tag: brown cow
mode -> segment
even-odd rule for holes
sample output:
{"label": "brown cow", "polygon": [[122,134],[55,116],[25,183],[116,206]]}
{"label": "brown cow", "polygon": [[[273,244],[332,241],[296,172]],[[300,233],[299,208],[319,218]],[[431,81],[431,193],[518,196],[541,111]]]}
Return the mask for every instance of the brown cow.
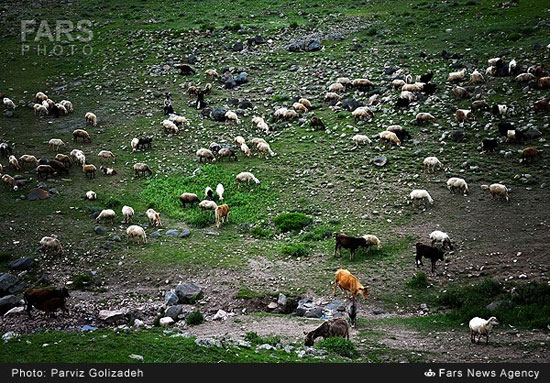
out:
{"label": "brown cow", "polygon": [[229,208],[227,204],[223,204],[216,207],[215,213],[216,223],[216,227],[219,228],[223,219],[224,222],[228,222],[228,220]]}
{"label": "brown cow", "polygon": [[339,286],[345,293],[346,298],[348,298],[348,291],[351,292],[352,298],[353,300],[357,294],[361,294],[365,300],[368,295],[368,287],[365,288],[359,281],[357,277],[353,276],[348,270],[342,269],[338,269],[335,274],[334,291],[334,295],[336,295],[336,290]]}
{"label": "brown cow", "polygon": [[29,318],[32,318],[31,312],[32,306],[40,310],[45,311],[45,316],[49,315],[53,312],[60,308],[64,313],[68,314],[69,312],[64,302],[69,295],[67,288],[55,289],[47,288],[49,289],[29,289],[24,293],[24,297],[26,304],[26,308]]}

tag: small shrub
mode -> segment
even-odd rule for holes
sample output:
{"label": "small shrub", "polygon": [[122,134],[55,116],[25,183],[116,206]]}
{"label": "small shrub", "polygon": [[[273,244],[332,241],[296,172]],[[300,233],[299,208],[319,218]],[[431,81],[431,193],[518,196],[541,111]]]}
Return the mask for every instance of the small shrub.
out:
{"label": "small shrub", "polygon": [[122,206],[122,202],[117,198],[111,197],[107,200],[106,205],[107,207],[111,209],[117,208]]}
{"label": "small shrub", "polygon": [[298,23],[295,21],[293,21],[292,23],[291,21],[290,28],[295,29],[298,27]]}
{"label": "small shrub", "polygon": [[202,323],[203,323],[204,319],[203,314],[198,310],[196,310],[192,312],[186,317],[186,324],[191,326],[194,325],[198,325]]}
{"label": "small shrub", "polygon": [[315,348],[320,348],[332,353],[345,357],[352,358],[356,358],[359,354],[352,342],[346,339],[339,337],[332,337],[323,340],[316,344]]}
{"label": "small shrub", "polygon": [[259,239],[272,239],[274,234],[272,230],[261,228],[263,227],[257,226],[251,230],[251,234],[254,238]]}
{"label": "small shrub", "polygon": [[307,216],[302,213],[282,213],[275,217],[273,221],[275,225],[279,232],[298,231],[302,229],[312,223],[312,218]]}
{"label": "small shrub", "polygon": [[308,255],[309,255],[309,251],[307,248],[304,244],[295,243],[293,244],[288,244],[282,247],[280,252],[284,255],[295,257],[304,257]]}
{"label": "small shrub", "polygon": [[416,274],[407,282],[407,287],[415,289],[421,289],[425,288],[429,285],[427,277],[425,273],[424,272],[420,272]]}
{"label": "small shrub", "polygon": [[366,30],[366,34],[369,36],[373,36],[377,34],[377,28],[373,26]]}
{"label": "small shrub", "polygon": [[77,275],[72,278],[73,282],[73,288],[79,290],[84,290],[88,288],[92,285],[93,280],[93,276],[92,276],[88,274],[80,274],[78,275]]}
{"label": "small shrub", "polygon": [[270,345],[275,347],[277,345],[281,343],[281,340],[279,336],[262,337],[260,336],[255,332],[247,332],[245,335],[245,340],[249,342],[253,345],[269,344]]}

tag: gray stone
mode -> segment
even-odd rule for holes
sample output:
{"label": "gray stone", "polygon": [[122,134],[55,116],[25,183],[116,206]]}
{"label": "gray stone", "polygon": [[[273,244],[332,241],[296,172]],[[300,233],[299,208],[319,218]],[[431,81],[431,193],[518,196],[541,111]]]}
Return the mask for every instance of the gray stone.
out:
{"label": "gray stone", "polygon": [[225,108],[216,108],[212,110],[210,115],[213,120],[219,122],[224,122],[225,120],[225,115],[227,111]]}
{"label": "gray stone", "polygon": [[286,306],[287,302],[287,298],[284,294],[280,293],[278,297],[277,304],[281,306]]}
{"label": "gray stone", "polygon": [[166,233],[167,236],[177,236],[179,235],[179,231],[174,229],[170,229],[172,230],[167,230]]}
{"label": "gray stone", "polygon": [[152,238],[157,238],[161,236],[162,234],[163,233],[159,230],[156,231],[151,233],[150,236]]}
{"label": "gray stone", "polygon": [[99,313],[99,319],[104,321],[106,322],[113,323],[122,321],[126,321],[126,313],[122,310],[101,310]]}
{"label": "gray stone", "polygon": [[99,225],[98,225],[94,228],[94,232],[99,235],[106,233],[107,231],[103,226]]}
{"label": "gray stone", "polygon": [[0,299],[0,315],[2,315],[14,307],[19,305],[20,301],[18,298],[13,295],[8,295],[1,298]]}
{"label": "gray stone", "polygon": [[201,347],[204,347],[208,348],[215,347],[222,348],[222,343],[218,340],[210,338],[198,338],[195,340],[195,344]]}
{"label": "gray stone", "polygon": [[173,318],[169,317],[162,317],[159,322],[160,326],[164,327],[172,325],[175,322]]}
{"label": "gray stone", "polygon": [[191,233],[192,232],[188,229],[184,229],[180,234],[179,237],[182,238],[188,237]]}
{"label": "gray stone", "polygon": [[26,256],[27,257],[22,257],[16,260],[10,262],[8,265],[10,269],[19,270],[29,270],[34,265],[34,261],[33,258]]}
{"label": "gray stone", "polygon": [[379,167],[382,167],[386,165],[387,163],[387,158],[384,156],[376,156],[375,158],[371,160],[373,164]]}
{"label": "gray stone", "polygon": [[487,305],[486,308],[486,309],[490,311],[494,311],[500,309],[506,308],[511,306],[511,304],[509,301],[503,300],[497,300],[499,301],[494,301]]}
{"label": "gray stone", "polygon": [[178,316],[182,313],[182,310],[183,306],[181,305],[176,304],[171,306],[166,309],[165,314],[166,317],[169,317],[176,321],[178,320]]}
{"label": "gray stone", "polygon": [[306,312],[304,316],[308,318],[321,318],[323,315],[323,308],[321,307],[316,307]]}
{"label": "gray stone", "polygon": [[3,273],[5,274],[0,274],[0,296],[3,296],[14,293],[20,290],[21,289],[18,290],[18,286],[20,286],[18,277],[8,273]]}
{"label": "gray stone", "polygon": [[314,308],[313,299],[312,297],[307,297],[302,299],[298,302],[298,306],[296,310],[296,315],[299,316],[303,316],[307,313],[306,312]]}
{"label": "gray stone", "polygon": [[27,200],[32,201],[44,200],[50,197],[50,194],[46,191],[42,189],[38,188],[34,188],[29,192],[27,196]]}
{"label": "gray stone", "polygon": [[175,293],[178,296],[179,302],[184,304],[193,303],[197,300],[201,298],[203,293],[201,288],[193,283],[187,282],[176,286]]}
{"label": "gray stone", "polygon": [[385,312],[382,309],[378,308],[373,308],[373,314],[378,315],[382,314]]}
{"label": "gray stone", "polygon": [[166,305],[170,306],[175,305],[178,303],[179,299],[177,295],[174,290],[172,290],[165,293],[165,301]]}

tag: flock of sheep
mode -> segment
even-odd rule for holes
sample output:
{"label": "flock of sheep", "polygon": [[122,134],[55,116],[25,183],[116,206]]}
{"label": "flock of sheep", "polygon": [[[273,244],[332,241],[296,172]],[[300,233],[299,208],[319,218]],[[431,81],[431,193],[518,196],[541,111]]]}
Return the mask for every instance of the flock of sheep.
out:
{"label": "flock of sheep", "polygon": [[[8,168],[17,172],[28,166],[34,167],[38,177],[68,174],[70,166],[80,166],[87,179],[94,180],[97,167],[91,163],[82,150],[74,149],[67,154],[57,153],[53,159],[40,159],[26,153],[17,158],[13,153],[13,147],[8,143],[1,143],[0,148],[1,154],[8,158]],[[538,89],[550,89],[550,78],[540,65],[524,69],[514,60],[506,62],[504,58],[490,59],[485,75],[475,69],[468,78],[471,85],[486,82],[485,76],[514,76],[516,82]],[[391,80],[390,87],[400,91],[396,107],[401,108],[436,92],[437,86],[432,83],[433,71],[413,79],[412,74]],[[478,111],[490,110],[498,121],[498,131],[508,142],[522,139],[522,132],[504,120],[508,111],[507,105],[496,104],[491,107],[484,100],[475,100],[471,109],[456,109],[455,118],[462,126],[475,119]],[[206,187],[203,200],[193,193],[183,191],[179,198],[183,208],[197,203],[202,210],[214,210],[217,228],[229,220],[229,205],[225,203],[218,205],[215,200],[223,201],[224,187],[220,182],[216,188],[216,195],[210,187]],[[290,105],[276,108],[270,118],[255,116],[250,120],[260,133],[267,136],[270,132],[269,122],[293,120],[315,108],[307,98],[301,97]],[[332,110],[341,110],[344,93],[350,90],[365,92],[373,89],[376,85],[367,78],[352,79],[341,77],[329,86],[324,99]],[[415,265],[422,266],[422,258],[430,258],[434,272],[437,260],[442,260],[445,249],[453,250],[449,235],[441,231],[433,231],[430,236],[431,244],[417,243]],[[37,92],[34,114],[40,117],[50,115],[57,117],[74,112],[73,104],[66,100],[56,103],[43,92]],[[355,323],[355,296],[359,294],[366,298],[368,290],[348,270],[338,270],[334,286],[334,292],[339,285],[346,293],[351,291],[352,323]],[[222,146],[212,141],[207,147],[199,148],[196,153],[199,163],[221,161],[228,159],[237,160],[237,151],[229,145]],[[351,259],[359,246],[369,248],[374,245],[381,249],[381,241],[375,236],[352,237],[342,233],[336,235],[335,254],[343,248],[350,249]],[[245,157],[252,157],[252,148],[258,155],[266,158],[276,156],[267,140],[257,137],[248,141],[242,136],[237,136],[233,139]],[[168,94],[164,104],[164,112],[169,117],[162,121],[162,130],[169,136],[177,135],[183,127],[189,127],[191,122],[185,117],[174,113],[171,100]],[[375,117],[376,105],[388,102],[389,98],[375,94],[368,98],[367,104],[354,107],[351,113],[355,120],[370,121]],[[401,147],[412,135],[400,125],[390,125],[376,137],[387,144]],[[131,206],[124,206],[121,211],[125,223],[129,224],[126,231],[129,240],[136,238],[143,243],[148,243],[145,228],[131,223],[135,212]],[[487,320],[475,317],[470,323],[472,341],[488,335],[491,327],[498,323],[494,317]],[[40,242],[42,253],[60,255],[63,251],[63,247],[57,236],[45,236]],[[426,189],[415,189],[410,192],[409,199],[414,206],[422,204],[426,207],[434,204],[434,199]],[[97,156],[101,165],[99,169],[107,176],[117,175],[117,171],[113,167],[105,166],[108,161],[116,162],[115,153],[102,149]],[[196,108],[206,110],[205,96],[213,87],[208,83],[203,90],[193,85],[188,90],[188,94],[197,96]],[[451,193],[459,192],[466,195],[471,191],[463,178],[452,177],[447,180],[447,187]],[[481,186],[490,192],[493,198],[500,197],[510,202],[509,187],[499,183]],[[130,145],[132,153],[151,148],[153,139],[146,136],[133,138]],[[425,172],[432,173],[445,168],[436,156],[428,156],[422,163]],[[253,183],[259,185],[260,181],[252,172],[244,171],[236,174],[237,185]],[[146,163],[138,162],[132,166],[136,177],[150,176],[154,173]],[[72,133],[74,142],[91,143],[93,137],[84,129],[75,129]],[[22,184],[12,176],[4,173],[4,167],[0,164],[3,182],[12,190],[18,190]],[[426,125],[438,120],[430,113],[421,112],[416,115],[413,124]],[[467,70],[449,73],[447,81],[454,84],[468,81]],[[151,208],[145,212],[151,227],[161,227],[160,214]],[[99,222],[106,220],[113,222],[118,216],[113,209],[105,209],[95,218]],[[49,150],[57,152],[68,145],[60,138],[52,138],[48,142]],[[234,111],[226,111],[223,117],[225,122],[239,125],[244,122]],[[541,153],[533,146],[522,151],[522,161],[531,161]],[[472,94],[464,87],[456,85],[452,94],[459,99],[471,98]],[[489,137],[482,141],[482,149],[486,152],[493,151],[499,142]],[[372,140],[367,135],[357,134],[351,138],[355,145],[371,144]],[[544,97],[535,103],[535,112],[548,111],[548,98]],[[89,112],[85,114],[86,124],[95,127],[99,123],[95,113]],[[325,125],[319,117],[313,116],[309,125],[316,129],[324,129]],[[16,109],[15,102],[4,96],[3,103],[7,109]],[[91,190],[84,195],[87,200],[97,200],[97,194]],[[215,69],[208,69],[206,75],[216,78],[220,77]],[[305,343],[311,343],[314,337],[309,335]],[[348,337],[349,330],[340,332]],[[339,321],[335,327],[344,325]]]}

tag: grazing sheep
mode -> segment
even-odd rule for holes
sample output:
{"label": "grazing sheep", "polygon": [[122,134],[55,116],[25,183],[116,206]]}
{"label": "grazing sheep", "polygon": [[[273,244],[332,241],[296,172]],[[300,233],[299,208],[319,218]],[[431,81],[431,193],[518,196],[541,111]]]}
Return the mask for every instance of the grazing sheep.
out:
{"label": "grazing sheep", "polygon": [[73,103],[67,100],[63,100],[59,102],[60,105],[64,107],[68,114],[74,112],[74,108]]}
{"label": "grazing sheep", "polygon": [[10,99],[6,97],[3,98],[3,103],[5,107],[9,110],[14,110],[16,107],[15,103]]}
{"label": "grazing sheep", "polygon": [[69,173],[69,169],[63,162],[53,159],[49,161],[49,165],[53,168],[58,175],[64,174],[68,175]]}
{"label": "grazing sheep", "polygon": [[84,152],[78,149],[74,149],[70,152],[69,156],[72,162],[81,166],[85,164],[86,160],[84,153]]}
{"label": "grazing sheep", "polygon": [[225,118],[226,122],[234,122],[238,124],[240,124],[240,121],[236,113],[231,111],[227,111],[225,114]]}
{"label": "grazing sheep", "polygon": [[229,208],[227,204],[223,204],[216,207],[215,211],[216,227],[219,228],[222,222],[222,221],[226,223],[230,221],[228,217],[229,213]]}
{"label": "grazing sheep", "polygon": [[424,170],[426,172],[431,173],[435,171],[437,169],[443,169],[443,165],[442,164],[438,159],[437,157],[431,156],[432,157],[427,157],[423,160]]}
{"label": "grazing sheep", "polygon": [[487,152],[494,152],[496,149],[498,145],[497,139],[493,138],[484,138],[482,141],[482,150],[484,153]]}
{"label": "grazing sheep", "polygon": [[145,231],[141,226],[136,225],[132,225],[127,228],[126,232],[129,238],[131,239],[135,237],[140,238],[143,243],[147,243],[147,237]]}
{"label": "grazing sheep", "polygon": [[310,121],[310,127],[311,127],[315,130],[325,130],[326,128],[325,124],[323,122],[320,118],[316,116],[312,116],[312,117]]}
{"label": "grazing sheep", "polygon": [[310,347],[314,345],[315,339],[321,337],[325,339],[332,337],[340,337],[349,340],[349,326],[346,320],[342,318],[337,318],[326,321],[321,325],[313,331],[307,332],[304,331],[305,337],[304,345]]}
{"label": "grazing sheep", "polygon": [[408,84],[412,84],[414,81],[413,76],[411,74],[407,74],[405,77],[405,82]]}
{"label": "grazing sheep", "polygon": [[162,123],[163,128],[165,133],[168,134],[178,134],[179,130],[179,129],[172,121],[168,120],[164,120]]}
{"label": "grazing sheep", "polygon": [[271,150],[270,145],[266,142],[259,142],[256,146],[256,151],[257,149],[258,153],[264,153],[266,158],[267,158],[268,155],[273,156],[277,155]]}
{"label": "grazing sheep", "polygon": [[76,141],[80,138],[85,142],[91,142],[91,138],[88,132],[82,129],[75,129],[72,134],[73,136],[73,140]]}
{"label": "grazing sheep", "polygon": [[437,247],[433,247],[419,242],[415,244],[416,250],[416,254],[415,261],[417,268],[423,265],[422,258],[430,258],[432,266],[431,271],[432,273],[435,272],[436,264],[437,260],[444,261],[444,255],[443,250]]}
{"label": "grazing sheep", "polygon": [[336,83],[339,83],[343,85],[344,87],[348,87],[352,86],[352,82],[349,78],[345,77],[340,77],[336,79]]}
{"label": "grazing sheep", "polygon": [[365,106],[361,107],[359,107],[355,109],[352,113],[352,115],[355,119],[356,121],[361,119],[368,120],[373,119],[374,115],[372,111],[369,107]]}
{"label": "grazing sheep", "polygon": [[207,69],[205,72],[206,75],[212,77],[219,77],[219,75],[215,69]]}
{"label": "grazing sheep", "polygon": [[236,154],[234,150],[230,148],[222,148],[218,151],[217,156],[217,158],[221,160],[221,159],[226,158],[232,159],[235,161],[239,160],[238,159]]}
{"label": "grazing sheep", "polygon": [[216,188],[216,194],[217,194],[220,201],[223,201],[224,197],[223,199],[224,188],[222,184],[220,183],[219,183]]}
{"label": "grazing sheep", "polygon": [[152,144],[153,138],[148,136],[144,136],[146,137],[140,137],[138,140],[137,148],[140,149],[142,149],[146,147],[147,149],[151,149],[152,148]]}
{"label": "grazing sheep", "polygon": [[437,243],[441,244],[444,250],[447,246],[452,252],[453,248],[450,238],[447,233],[438,230],[434,231],[430,234],[431,244],[432,248]]}
{"label": "grazing sheep", "polygon": [[172,122],[177,126],[179,127],[185,125],[185,126],[189,126],[190,124],[190,122],[183,116],[176,115],[172,115]]}
{"label": "grazing sheep", "polygon": [[491,110],[494,115],[505,116],[506,116],[508,112],[508,108],[506,105],[496,104],[494,104]]}
{"label": "grazing sheep", "polygon": [[240,147],[241,151],[243,152],[246,157],[250,157],[252,154],[247,144],[246,143],[242,143]]}
{"label": "grazing sheep", "polygon": [[346,91],[345,90],[345,86],[340,83],[334,83],[329,86],[328,91],[331,92],[338,93]]}
{"label": "grazing sheep", "polygon": [[109,160],[113,160],[113,162],[116,162],[116,157],[111,151],[105,150],[101,150],[98,154],[99,159],[100,163],[102,161]]}
{"label": "grazing sheep", "polygon": [[391,144],[396,144],[394,145],[400,146],[401,145],[401,141],[396,134],[397,133],[391,132],[386,130],[380,133],[379,134],[379,139]]}
{"label": "grazing sheep", "polygon": [[527,83],[536,80],[536,76],[530,73],[522,73],[515,77],[515,81],[519,83]]}
{"label": "grazing sheep", "polygon": [[337,101],[341,99],[343,97],[337,93],[333,92],[329,92],[327,93],[326,93],[324,98],[326,102],[327,101],[331,102],[333,101]]}
{"label": "grazing sheep", "polygon": [[409,104],[417,99],[417,96],[413,93],[409,91],[402,91],[399,96],[396,105],[398,107],[407,107]]}
{"label": "grazing sheep", "polygon": [[365,235],[362,237],[366,240],[367,246],[367,251],[370,251],[370,247],[376,245],[378,250],[382,249],[382,246],[380,241],[377,236],[371,235]]}
{"label": "grazing sheep", "polygon": [[258,147],[256,146],[260,143],[264,143],[267,144],[267,142],[262,138],[256,138],[258,137],[251,139],[251,143],[255,146],[253,147]]}
{"label": "grazing sheep", "polygon": [[199,160],[201,163],[204,158],[206,162],[207,161],[214,162],[216,159],[213,153],[208,149],[202,148],[198,150],[197,149],[196,155],[198,156]]}
{"label": "grazing sheep", "polygon": [[83,171],[88,179],[90,179],[95,178],[95,174],[97,169],[93,164],[83,164],[82,167]]}
{"label": "grazing sheep", "polygon": [[386,128],[386,132],[387,131],[395,133],[401,142],[405,140],[406,139],[411,139],[412,137],[410,133],[401,126],[399,125],[391,125]]}
{"label": "grazing sheep", "polygon": [[406,84],[404,80],[400,79],[395,79],[391,82],[391,86],[395,89],[400,89]]}
{"label": "grazing sheep", "polygon": [[298,112],[302,112],[307,113],[309,111],[307,107],[304,105],[298,102],[294,102],[296,103],[293,103],[292,108]]}
{"label": "grazing sheep", "polygon": [[85,115],[86,124],[87,123],[93,125],[91,126],[96,126],[97,124],[97,117],[94,113],[90,112],[87,112]]}
{"label": "grazing sheep", "polygon": [[476,69],[475,71],[471,73],[470,78],[470,83],[474,84],[486,82],[482,74]]}
{"label": "grazing sheep", "polygon": [[496,183],[489,185],[488,189],[494,200],[497,196],[500,198],[504,198],[508,203],[510,200],[509,191],[507,187],[504,185],[499,183]]}
{"label": "grazing sheep", "polygon": [[238,188],[240,188],[241,183],[245,183],[250,184],[250,181],[252,181],[259,186],[260,182],[251,172],[240,172],[236,177],[236,179],[238,183]]}
{"label": "grazing sheep", "polygon": [[32,155],[23,155],[19,158],[18,162],[19,162],[21,166],[26,165],[31,165],[29,166],[34,167],[38,166],[38,161],[36,157]]}
{"label": "grazing sheep", "polygon": [[482,336],[486,336],[486,344],[488,344],[488,339],[489,333],[494,325],[498,325],[499,324],[496,317],[491,317],[487,320],[483,319],[479,317],[475,317],[470,320],[469,324],[470,334],[470,338],[472,343],[476,343],[476,335],[478,336],[477,343],[478,345]]}
{"label": "grazing sheep", "polygon": [[40,250],[43,254],[48,255],[54,255],[61,256],[63,252],[63,248],[57,236],[53,235],[51,236],[44,236],[40,241]]}
{"label": "grazing sheep", "polygon": [[35,98],[37,102],[41,102],[48,99],[48,96],[44,93],[40,91],[36,93]]}
{"label": "grazing sheep", "polygon": [[449,73],[447,80],[449,82],[456,82],[464,80],[464,79],[466,75],[466,70],[465,68],[460,71],[456,72],[453,72]]}
{"label": "grazing sheep", "polygon": [[102,166],[100,166],[100,171],[102,171],[103,172],[105,176],[109,176],[116,175],[117,173],[117,171],[113,168],[106,167]]}
{"label": "grazing sheep", "polygon": [[34,110],[34,114],[37,116],[44,116],[49,114],[49,109],[41,104],[34,104],[33,108]]}
{"label": "grazing sheep", "polygon": [[92,201],[97,199],[97,194],[93,191],[87,191],[85,195],[85,199],[88,200]]}
{"label": "grazing sheep", "polygon": [[283,107],[276,109],[274,113],[273,118],[276,120],[284,119],[288,110],[286,107]]}
{"label": "grazing sheep", "polygon": [[300,98],[297,102],[303,105],[308,109],[310,109],[312,108],[312,104],[308,99],[304,98]]}
{"label": "grazing sheep", "polygon": [[145,172],[146,174],[147,172],[150,177],[152,175],[152,171],[148,165],[144,163],[136,163],[133,167],[134,172],[135,170],[135,175],[136,177],[140,177],[145,176]]}
{"label": "grazing sheep", "polygon": [[454,194],[456,190],[460,190],[464,195],[468,195],[469,193],[469,189],[467,184],[465,180],[461,178],[455,177],[450,177],[447,182],[447,186],[450,192]]}
{"label": "grazing sheep", "polygon": [[217,206],[216,202],[208,200],[204,200],[199,203],[199,208],[200,206],[201,210],[211,210],[215,211],[218,205]]}
{"label": "grazing sheep", "polygon": [[420,125],[423,125],[430,122],[434,122],[437,120],[436,119],[433,115],[429,113],[421,112],[422,113],[418,113],[415,117],[416,122]]}
{"label": "grazing sheep", "polygon": [[542,77],[538,79],[537,84],[538,88],[542,90],[549,89],[550,87],[550,77]]}
{"label": "grazing sheep", "polygon": [[200,200],[196,194],[192,193],[182,193],[179,198],[180,201],[183,207],[186,207],[187,204],[191,204],[192,206],[194,203],[198,203],[201,201]]}
{"label": "grazing sheep", "polygon": [[40,165],[36,167],[36,171],[38,178],[46,178],[46,177],[54,175],[55,171],[53,167],[49,165]]}
{"label": "grazing sheep", "polygon": [[424,83],[416,82],[412,84],[406,84],[401,87],[401,91],[416,92],[422,92],[424,88],[425,84]]}
{"label": "grazing sheep", "polygon": [[58,151],[60,147],[65,146],[65,143],[60,139],[52,138],[54,139],[50,139],[48,143],[50,151],[51,150],[53,150]]}
{"label": "grazing sheep", "polygon": [[97,222],[101,222],[103,220],[111,220],[111,224],[114,224],[114,221],[116,217],[116,214],[114,210],[110,209],[105,209],[100,212],[96,219]]}
{"label": "grazing sheep", "polygon": [[455,114],[455,119],[459,122],[463,122],[467,120],[475,120],[475,116],[472,112],[472,111],[464,109],[458,109]]}
{"label": "grazing sheep", "polygon": [[352,137],[352,142],[353,140],[356,144],[356,148],[359,144],[369,143],[368,144],[372,143],[372,142],[368,136],[364,135],[357,134]]}
{"label": "grazing sheep", "polygon": [[14,191],[18,191],[17,184],[14,178],[7,174],[4,174],[1,179],[4,184]]}
{"label": "grazing sheep", "polygon": [[237,136],[234,138],[234,142],[240,145],[245,144],[246,142],[246,140],[241,136]]}
{"label": "grazing sheep", "polygon": [[146,215],[148,219],[149,225],[151,225],[153,227],[160,227],[162,226],[159,213],[155,211],[156,210],[150,208],[146,211]]}
{"label": "grazing sheep", "polygon": [[461,99],[471,98],[472,96],[473,95],[464,88],[459,86],[456,86],[453,90],[453,95],[458,98]]}
{"label": "grazing sheep", "polygon": [[420,201],[426,202],[424,201],[426,201],[431,205],[433,205],[434,201],[430,195],[426,190],[420,189],[415,189],[410,193],[409,197],[411,201],[412,201],[415,206]]}
{"label": "grazing sheep", "polygon": [[534,102],[534,110],[536,114],[543,112],[546,112],[550,110],[550,98],[546,97],[544,97]]}
{"label": "grazing sheep", "polygon": [[350,249],[350,260],[353,260],[357,247],[368,247],[372,246],[372,242],[370,245],[365,237],[357,237],[349,236],[343,233],[337,233],[335,237],[335,244],[334,255],[335,257],[338,251],[340,258],[342,255],[342,248]]}
{"label": "grazing sheep", "polygon": [[337,287],[340,287],[344,292],[347,299],[349,291],[351,294],[351,299],[354,300],[357,295],[361,295],[363,299],[367,299],[368,295],[368,286],[364,287],[360,282],[358,278],[351,274],[348,270],[344,269],[339,269],[335,272],[334,291],[334,295],[336,296]]}
{"label": "grazing sheep", "polygon": [[213,188],[207,187],[205,189],[205,198],[210,199],[208,200],[213,200],[214,196]]}
{"label": "grazing sheep", "polygon": [[65,106],[59,103],[57,103],[56,102],[55,107],[54,115],[56,115],[56,117],[60,115],[66,115],[69,113]]}
{"label": "grazing sheep", "polygon": [[359,79],[354,79],[352,82],[352,86],[357,89],[361,91],[367,91],[373,88],[374,88],[374,83],[367,79],[361,78],[357,78]]}
{"label": "grazing sheep", "polygon": [[471,107],[472,111],[476,112],[480,110],[488,110],[490,109],[489,105],[486,101],[482,100],[477,100],[473,102],[472,101]]}
{"label": "grazing sheep", "polygon": [[527,162],[531,162],[535,160],[537,156],[539,156],[541,152],[535,147],[533,145],[532,147],[528,147],[523,149],[521,155],[520,163]]}
{"label": "grazing sheep", "polygon": [[21,169],[21,167],[18,160],[17,159],[14,155],[10,155],[8,159],[8,164],[10,168],[16,171],[20,171]]}
{"label": "grazing sheep", "polygon": [[135,213],[133,208],[129,206],[126,205],[122,207],[122,213],[124,217],[124,223],[129,223],[132,221],[134,214]]}
{"label": "grazing sheep", "polygon": [[131,141],[132,152],[134,152],[138,150],[139,140],[138,138],[133,138]]}

